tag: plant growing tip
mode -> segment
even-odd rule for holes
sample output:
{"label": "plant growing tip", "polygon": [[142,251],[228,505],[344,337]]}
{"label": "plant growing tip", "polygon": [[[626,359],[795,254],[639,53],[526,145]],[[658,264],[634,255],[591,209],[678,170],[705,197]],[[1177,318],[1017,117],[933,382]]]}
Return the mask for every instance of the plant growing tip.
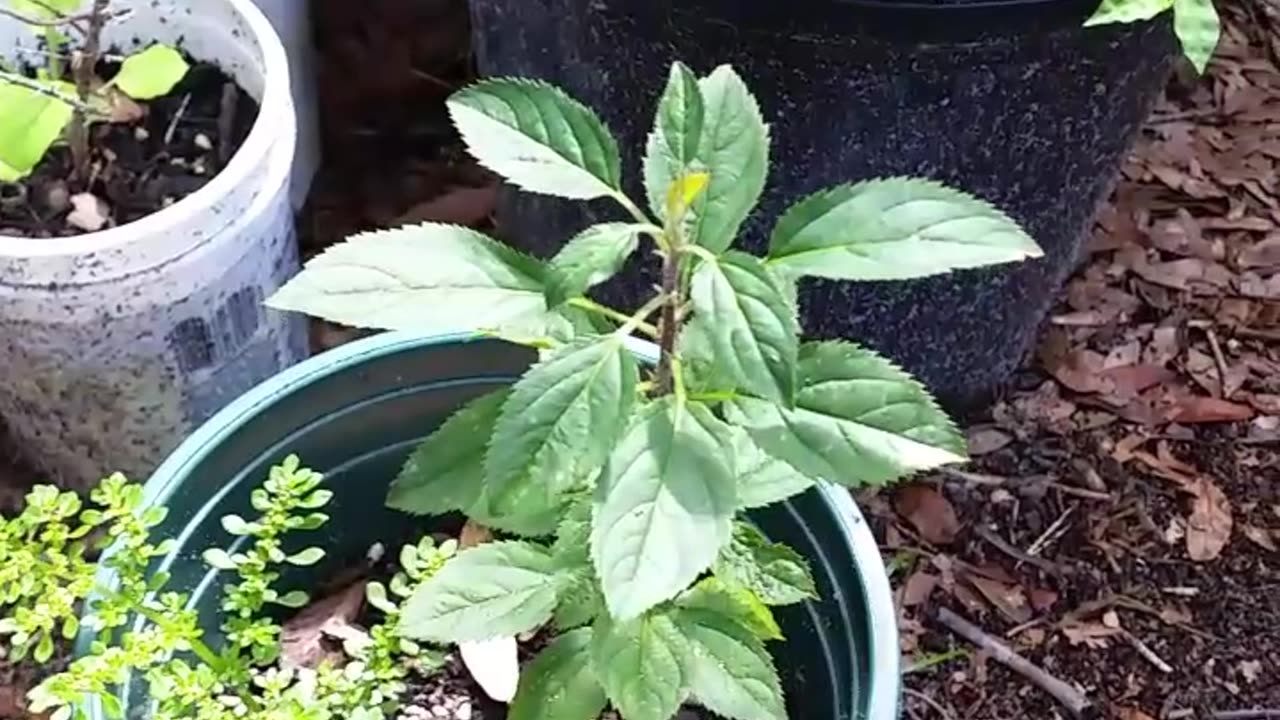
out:
{"label": "plant growing tip", "polygon": [[[729,719],[766,720],[785,717],[781,684],[766,645],[783,637],[769,607],[805,601],[816,593],[805,559],[764,537],[742,520],[744,511],[785,500],[819,483],[878,484],[964,459],[965,440],[923,387],[896,365],[849,341],[804,343],[797,318],[797,280],[814,276],[847,281],[912,278],[1039,257],[1042,250],[1011,218],[978,198],[927,180],[891,177],[838,187],[802,200],[779,220],[763,258],[733,248],[737,233],[764,191],[770,132],[744,81],[726,65],[701,78],[677,62],[660,99],[642,170],[650,214],[624,193],[618,143],[596,114],[555,87],[524,79],[486,79],[451,98],[449,111],[473,157],[522,189],[573,199],[611,198],[625,219],[585,228],[549,262],[537,261],[469,230],[432,224],[359,235],[319,256],[269,302],[350,325],[428,332],[481,332],[541,349],[540,358],[512,387],[472,399],[421,444],[392,486],[389,505],[418,515],[461,511],[473,520],[526,539],[491,542],[461,552],[412,594],[401,613],[399,630],[411,639],[472,644],[554,626],[561,634],[524,669],[510,712],[518,720],[594,720],[609,702],[628,720],[666,720],[688,701]],[[648,239],[661,261],[661,286],[639,308],[609,308],[588,296],[592,288],[618,274]],[[621,340],[634,332],[658,341],[656,367],[642,367]]]}

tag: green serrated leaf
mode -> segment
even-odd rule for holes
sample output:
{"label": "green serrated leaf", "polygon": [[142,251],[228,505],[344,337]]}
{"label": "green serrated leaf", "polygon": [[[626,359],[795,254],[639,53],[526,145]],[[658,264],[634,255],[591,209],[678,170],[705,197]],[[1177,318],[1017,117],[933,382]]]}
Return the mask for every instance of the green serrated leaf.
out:
{"label": "green serrated leaf", "polygon": [[469,229],[449,225],[427,224],[360,234],[331,248],[309,261],[304,269],[266,302],[275,309],[302,312],[345,325],[433,334],[464,332],[489,332],[512,338],[544,337],[573,331],[566,318],[548,311],[543,294],[544,267],[537,261]]}
{"label": "green serrated leaf", "polygon": [[724,404],[729,421],[745,427],[761,449],[815,479],[850,485],[886,483],[917,471],[965,461],[965,442],[961,434],[920,383],[886,359],[849,342],[820,342],[801,346],[799,372],[801,386],[794,409],[787,409],[767,400],[740,395]]}
{"label": "green serrated leaf", "polygon": [[670,395],[645,408],[609,458],[598,484],[593,524],[592,557],[610,611],[618,620],[629,620],[680,592],[708,567],[729,538],[731,519],[737,504],[732,463],[725,446],[717,439],[726,435],[722,424],[706,406],[696,403],[685,404]]}
{"label": "green serrated leaf", "polygon": [[737,387],[764,398],[790,405],[795,395],[799,324],[781,285],[761,260],[745,253],[732,251],[714,260],[701,262],[694,273],[691,290],[692,305],[697,315],[704,319],[719,372],[734,381]]}
{"label": "green serrated leaf", "polygon": [[287,556],[285,560],[290,564],[302,567],[307,567],[316,564],[325,557],[326,553],[322,548],[316,547],[312,547],[303,550],[295,554]]}
{"label": "green serrated leaf", "polygon": [[211,567],[218,570],[228,571],[237,569],[237,565],[225,550],[212,548],[205,551],[202,555],[204,562]]}
{"label": "green serrated leaf", "polygon": [[485,460],[486,479],[491,509],[500,514],[516,511],[533,495],[555,499],[575,489],[602,466],[630,420],[635,400],[639,373],[636,361],[618,336],[587,338],[561,349],[526,372],[513,387],[496,424]]}
{"label": "green serrated leaf", "polygon": [[476,641],[518,634],[540,626],[551,618],[563,580],[546,548],[529,542],[489,542],[461,552],[432,577],[422,584],[404,606],[399,631],[403,635],[412,639],[446,643]]}
{"label": "green serrated leaf", "polygon": [[617,223],[607,223],[591,226],[569,241],[550,262],[545,291],[547,305],[554,308],[573,298],[580,297],[589,289],[607,280],[619,272],[629,257],[637,248],[639,235],[646,226],[637,224]]}
{"label": "green serrated leaf", "polygon": [[473,399],[456,412],[414,450],[390,488],[386,503],[390,508],[417,515],[434,515],[471,508],[479,501],[484,487],[484,457],[502,406],[510,395],[510,388],[504,388]]}
{"label": "green serrated leaf", "polygon": [[590,552],[591,523],[592,507],[590,502],[579,502],[572,506],[557,527],[556,539],[552,547],[552,553],[559,567],[573,570],[591,567]]}
{"label": "green serrated leaf", "polygon": [[[691,208],[687,240],[719,254],[732,245],[742,224],[753,210],[764,189],[768,170],[769,134],[756,101],[741,78],[729,66],[721,66],[699,81],[705,111],[701,138],[694,166],[711,174],[710,183]],[[664,189],[677,178],[671,177]]]}
{"label": "green serrated leaf", "polygon": [[493,79],[477,83],[453,95],[448,102],[450,114],[470,152],[482,165],[527,191],[574,199],[586,200],[615,194],[621,188],[621,161],[616,141],[595,113],[560,90],[542,82],[520,79]]}
{"label": "green serrated leaf", "polygon": [[895,280],[924,277],[958,270],[1019,261],[1043,256],[1040,248],[1015,221],[985,201],[930,180],[897,177],[844,185],[813,195],[788,210],[778,222],[770,240],[769,265],[788,273],[842,280]]}
{"label": "green serrated leaf", "polygon": [[0,72],[0,111],[0,161],[6,168],[4,181],[11,182],[21,179],[31,172],[60,137],[72,118],[74,111],[71,105],[26,88],[4,82],[5,73]]}
{"label": "green serrated leaf", "polygon": [[762,450],[745,430],[734,427],[731,434],[737,477],[737,486],[740,509],[750,509],[766,507],[808,491],[816,484],[814,479],[798,471],[789,464],[770,455]]}
{"label": "green serrated leaf", "polygon": [[1173,0],[1175,32],[1180,42],[1185,55],[1199,73],[1204,74],[1218,45],[1221,35],[1221,23],[1213,0]]}
{"label": "green serrated leaf", "polygon": [[782,632],[772,612],[762,599],[748,588],[730,585],[717,577],[709,577],[704,579],[679,598],[678,606],[682,608],[701,609],[717,613],[738,622],[763,640],[783,640]]}
{"label": "green serrated leaf", "polygon": [[648,139],[644,168],[645,183],[650,206],[654,214],[665,220],[668,211],[666,202],[668,189],[695,165],[702,137],[705,112],[702,94],[697,78],[686,65],[676,61],[671,68],[668,83],[658,106],[654,127]]}
{"label": "green serrated leaf", "polygon": [[189,69],[189,65],[179,52],[173,48],[162,44],[155,44],[140,52],[131,55],[124,60],[117,74],[111,82],[128,96],[137,100],[148,100],[168,94],[185,76]]}
{"label": "green serrated leaf", "polygon": [[592,629],[583,628],[563,634],[543,650],[528,664],[522,673],[518,689],[510,709],[509,720],[597,720],[607,703],[606,695],[591,666]]}
{"label": "green serrated leaf", "polygon": [[690,692],[706,708],[721,716],[738,720],[786,720],[787,715],[778,673],[763,643],[749,631],[725,616],[700,609],[680,609],[676,615],[676,623],[687,644],[683,660],[686,682]]}
{"label": "green serrated leaf", "polygon": [[1174,7],[1174,0],[1103,0],[1094,13],[1085,23],[1085,27],[1116,23],[1131,23],[1148,20]]}
{"label": "green serrated leaf", "polygon": [[648,614],[627,622],[618,622],[602,615],[595,625],[590,651],[592,668],[613,705],[626,720],[670,720],[687,696],[686,681],[680,659],[686,654],[685,644],[671,617],[666,614]]}
{"label": "green serrated leaf", "polygon": [[567,630],[589,624],[605,610],[604,599],[593,570],[588,567],[568,573],[561,600],[554,613],[553,620],[556,627],[562,630]]}
{"label": "green serrated leaf", "polygon": [[771,605],[787,605],[818,597],[812,573],[803,557],[788,546],[771,542],[754,526],[741,522],[735,523],[733,537],[713,566],[714,575],[731,585],[736,585],[750,590],[765,603]]}

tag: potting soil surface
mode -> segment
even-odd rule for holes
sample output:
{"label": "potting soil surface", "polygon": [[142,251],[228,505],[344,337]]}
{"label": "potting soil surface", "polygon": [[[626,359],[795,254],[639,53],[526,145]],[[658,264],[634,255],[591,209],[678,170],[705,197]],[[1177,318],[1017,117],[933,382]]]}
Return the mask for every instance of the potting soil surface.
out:
{"label": "potting soil surface", "polygon": [[[195,62],[186,76],[168,95],[140,104],[116,94],[111,121],[91,124],[93,157],[92,178],[88,185],[72,180],[72,158],[67,144],[55,145],[29,178],[5,188],[4,200],[0,202],[0,235],[39,238],[71,236],[128,223],[146,217],[193,193],[209,182],[243,143],[258,114],[258,104],[215,65]],[[119,66],[103,62],[99,76],[109,78]]]}

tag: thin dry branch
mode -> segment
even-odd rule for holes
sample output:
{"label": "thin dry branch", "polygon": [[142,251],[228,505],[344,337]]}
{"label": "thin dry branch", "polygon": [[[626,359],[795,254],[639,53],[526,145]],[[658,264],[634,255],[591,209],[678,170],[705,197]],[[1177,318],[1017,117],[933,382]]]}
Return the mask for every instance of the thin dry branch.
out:
{"label": "thin dry branch", "polygon": [[1053,697],[1076,717],[1083,717],[1092,705],[1088,698],[1076,688],[1044,671],[1013,650],[1006,644],[946,608],[941,608],[937,615],[938,621],[953,632],[986,652],[995,660],[1016,672]]}

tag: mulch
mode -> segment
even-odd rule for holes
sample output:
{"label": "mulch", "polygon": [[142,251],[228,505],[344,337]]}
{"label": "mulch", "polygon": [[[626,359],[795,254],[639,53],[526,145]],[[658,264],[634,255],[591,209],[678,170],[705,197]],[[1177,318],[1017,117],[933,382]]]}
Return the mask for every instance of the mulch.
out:
{"label": "mulch", "polygon": [[1280,133],[1280,9],[1240,1],[1222,8],[1228,29],[1208,77],[1194,83],[1176,78],[1143,133],[1099,222],[1086,265],[1076,274],[1043,334],[1036,360],[1009,395],[968,431],[975,466],[933,476],[894,491],[864,495],[893,578],[901,623],[908,718],[993,720],[1073,717],[1063,704],[939,622],[944,609],[975,624],[1089,702],[1083,716],[1130,720],[1280,717],[1280,328],[1280,203],[1277,198]]}

